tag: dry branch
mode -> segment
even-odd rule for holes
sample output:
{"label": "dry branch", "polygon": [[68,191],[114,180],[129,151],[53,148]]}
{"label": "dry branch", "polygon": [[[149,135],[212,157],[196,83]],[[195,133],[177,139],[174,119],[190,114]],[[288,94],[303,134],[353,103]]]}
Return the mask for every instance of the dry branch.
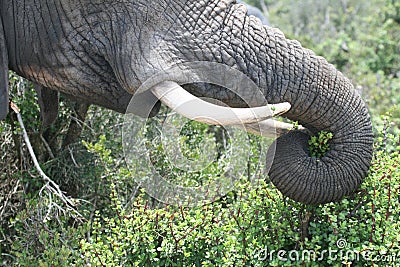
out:
{"label": "dry branch", "polygon": [[[25,127],[20,113],[20,109],[15,104],[11,102],[10,105],[11,109],[15,112],[23,134],[23,137],[35,167],[39,174],[45,182],[45,184],[40,191],[41,194],[44,188],[48,192],[51,200],[53,195],[57,196],[66,206],[68,211],[73,213],[77,215],[80,219],[84,217],[75,209],[75,203],[68,197],[62,192],[58,184],[56,183],[45,174],[40,166],[40,165],[35,154],[28,135]],[[46,220],[48,216],[51,212],[52,208],[55,207],[60,211],[64,213],[67,212],[63,208],[58,205],[52,201],[51,201],[48,212],[44,219]]]}

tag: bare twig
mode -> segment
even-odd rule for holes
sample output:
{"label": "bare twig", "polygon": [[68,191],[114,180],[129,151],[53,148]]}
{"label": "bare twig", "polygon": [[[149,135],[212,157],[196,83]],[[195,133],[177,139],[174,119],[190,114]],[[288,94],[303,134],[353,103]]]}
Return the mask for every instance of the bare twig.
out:
{"label": "bare twig", "polygon": [[129,202],[128,200],[125,206],[124,209],[127,209],[133,202],[136,199],[137,195],[137,194],[140,188],[140,183],[133,192],[133,194],[132,192],[129,198]]}
{"label": "bare twig", "polygon": [[55,159],[54,153],[52,151],[48,143],[45,138],[44,138],[42,134],[40,134],[40,138],[44,145],[47,151],[48,152],[51,159]]}
{"label": "bare twig", "polygon": [[71,147],[68,146],[68,151],[69,149],[71,159],[73,162],[76,168],[77,167],[78,169],[79,166],[74,157],[73,152],[71,148]]}
{"label": "bare twig", "polygon": [[16,185],[15,185],[13,190],[9,192],[4,202],[2,203],[4,203],[1,208],[0,217],[0,219],[3,218],[4,213],[6,210],[8,203],[11,199],[13,195],[17,193],[19,188],[20,182],[21,181],[17,180]]}
{"label": "bare twig", "polygon": [[[80,217],[83,218],[83,216],[75,209],[75,205],[60,189],[58,184],[53,181],[45,174],[41,168],[33,149],[30,141],[20,113],[20,109],[13,103],[11,101],[10,108],[15,112],[22,131],[24,140],[26,144],[31,157],[35,167],[39,174],[46,183],[42,189],[40,193],[45,189],[51,194],[55,195],[67,206],[70,211],[72,211]],[[50,211],[55,204],[54,202],[49,209],[48,214],[50,214]],[[46,219],[47,215],[45,218]]]}

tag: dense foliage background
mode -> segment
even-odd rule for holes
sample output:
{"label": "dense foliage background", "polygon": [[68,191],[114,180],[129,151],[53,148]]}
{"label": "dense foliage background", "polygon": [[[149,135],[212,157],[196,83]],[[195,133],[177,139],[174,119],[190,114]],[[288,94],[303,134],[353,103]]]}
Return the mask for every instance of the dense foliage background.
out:
{"label": "dense foliage background", "polygon": [[[61,187],[68,199],[58,196],[36,171],[23,141],[20,127],[13,112],[0,125],[0,264],[7,266],[332,266],[400,266],[400,141],[400,2],[393,0],[333,0],[294,0],[266,1],[248,0],[264,11],[272,25],[281,28],[288,38],[298,39],[306,47],[325,57],[351,79],[369,107],[373,121],[375,136],[375,155],[369,175],[359,190],[341,202],[317,206],[305,206],[283,197],[268,180],[259,180],[257,184],[251,184],[245,176],[238,180],[236,189],[212,204],[190,208],[165,205],[148,196],[135,182],[132,170],[127,167],[123,159],[121,136],[123,116],[97,107],[90,108],[85,122],[81,122],[79,104],[63,98],[59,116],[55,124],[45,131],[41,129],[39,110],[32,85],[11,73],[12,100],[19,106],[33,145],[44,172]],[[189,122],[182,134],[185,155],[195,160],[202,156],[198,142],[215,141],[214,132],[221,130]],[[161,153],[154,155],[154,163],[162,171],[168,171],[168,163],[157,140],[149,130],[149,141],[146,145]],[[223,163],[218,163],[201,172],[192,184],[217,175]],[[264,177],[263,169],[250,159],[247,163],[249,176]],[[82,124],[82,135],[70,145],[71,128]],[[256,157],[260,152],[255,144],[251,151]],[[167,111],[163,111],[157,120],[162,120]],[[260,141],[259,137],[251,136],[252,142]],[[287,251],[286,255],[278,254],[278,250]],[[173,169],[168,172],[179,172]]]}

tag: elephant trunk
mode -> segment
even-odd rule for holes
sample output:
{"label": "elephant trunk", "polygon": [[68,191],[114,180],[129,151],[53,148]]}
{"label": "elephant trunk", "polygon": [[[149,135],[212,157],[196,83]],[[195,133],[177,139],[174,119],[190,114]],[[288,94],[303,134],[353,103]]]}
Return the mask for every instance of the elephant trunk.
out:
{"label": "elephant trunk", "polygon": [[[305,133],[298,131],[294,131],[280,137],[276,141],[275,151],[271,149],[268,156],[273,160],[269,174],[271,180],[278,189],[285,195],[297,201],[308,204],[320,204],[339,200],[353,191],[359,186],[369,169],[372,153],[373,134],[369,115],[359,96],[351,88],[346,92],[346,96],[343,95],[344,91],[340,90],[331,91],[314,88],[309,89],[314,90],[317,96],[306,101],[301,109],[305,112],[298,113],[291,111],[287,117],[300,123],[314,132],[325,130],[333,133],[333,139],[329,142],[330,150],[321,158],[310,157],[308,141],[310,137]],[[292,103],[297,101],[293,99],[292,102],[283,96],[282,98]]]}
{"label": "elephant trunk", "polygon": [[321,131],[331,132],[333,136],[329,143],[330,149],[323,157],[317,158],[310,156],[308,141],[310,137],[305,133],[298,131],[294,131],[280,137],[276,141],[275,151],[269,151],[269,158],[273,160],[269,175],[272,182],[283,194],[297,201],[308,204],[320,204],[339,200],[357,189],[368,172],[372,156],[373,135],[371,121],[367,108],[349,80],[324,59],[315,55],[312,51],[302,48],[298,42],[287,40],[277,30],[275,34],[277,39],[273,40],[277,43],[274,73],[282,74],[276,81],[271,83],[273,90],[278,90],[275,94],[271,92],[266,94],[269,103],[285,101],[291,103],[292,109],[283,116],[292,120],[297,121],[314,133]]}
{"label": "elephant trunk", "polygon": [[[327,131],[333,133],[333,138],[329,141],[330,149],[321,159],[310,156],[308,145],[309,135],[299,131],[293,131],[276,139],[276,150],[270,149],[267,159],[272,161],[272,166],[269,172],[270,179],[283,194],[297,201],[309,204],[318,204],[339,200],[353,191],[359,186],[368,171],[372,157],[373,134],[369,114],[361,98],[355,91],[350,81],[323,58],[315,55],[312,51],[302,47],[299,42],[286,39],[279,30],[262,25],[260,21],[246,15],[246,9],[240,5],[235,5],[231,0],[219,1],[217,7],[208,12],[207,4],[200,13],[195,6],[187,9],[185,16],[198,19],[187,20],[181,25],[183,34],[178,31],[171,35],[170,41],[173,53],[189,61],[209,61],[221,63],[241,71],[254,81],[261,90],[269,104],[288,102],[293,106],[284,116],[301,124],[312,132]],[[219,87],[199,87],[192,89],[194,94],[218,99],[232,106],[236,106],[240,101]],[[201,23],[209,23],[208,27]],[[251,96],[247,99],[256,99]],[[201,18],[196,18],[201,14]]]}

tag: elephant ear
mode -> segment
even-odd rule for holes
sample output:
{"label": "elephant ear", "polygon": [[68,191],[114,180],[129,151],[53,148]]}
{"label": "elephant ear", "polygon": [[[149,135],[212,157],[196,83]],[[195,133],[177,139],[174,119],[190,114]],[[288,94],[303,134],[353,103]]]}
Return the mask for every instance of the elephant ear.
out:
{"label": "elephant ear", "polygon": [[6,116],[8,112],[9,101],[8,88],[8,54],[6,46],[4,29],[3,24],[1,18],[0,20],[0,120],[3,120]]}
{"label": "elephant ear", "polygon": [[42,120],[42,124],[43,128],[47,128],[49,126],[54,122],[57,117],[59,108],[59,94],[57,91],[49,89],[40,85],[36,84],[35,85],[34,87],[37,93],[38,97],[38,103],[40,107],[40,111]]}

